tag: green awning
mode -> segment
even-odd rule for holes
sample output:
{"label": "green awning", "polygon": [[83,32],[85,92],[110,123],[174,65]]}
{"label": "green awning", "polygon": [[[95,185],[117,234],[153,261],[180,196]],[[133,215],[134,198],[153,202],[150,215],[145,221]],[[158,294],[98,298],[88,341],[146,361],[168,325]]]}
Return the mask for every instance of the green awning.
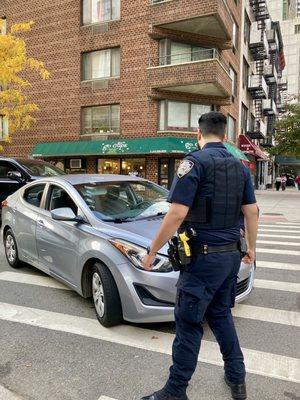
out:
{"label": "green awning", "polygon": [[298,165],[299,167],[300,163],[300,159],[298,159],[294,157],[288,157],[280,156],[276,156],[275,158],[275,162],[278,164],[283,165],[287,165],[289,166]]}
{"label": "green awning", "polygon": [[[196,139],[181,138],[173,137],[148,137],[150,138],[126,139],[114,140],[74,141],[60,142],[40,143],[35,146],[32,152],[32,156],[44,158],[51,157],[71,157],[92,156],[115,155],[130,155],[153,154],[185,154],[197,149],[197,143]],[[233,155],[242,160],[249,161],[244,153],[232,144],[226,143],[224,144]]]}

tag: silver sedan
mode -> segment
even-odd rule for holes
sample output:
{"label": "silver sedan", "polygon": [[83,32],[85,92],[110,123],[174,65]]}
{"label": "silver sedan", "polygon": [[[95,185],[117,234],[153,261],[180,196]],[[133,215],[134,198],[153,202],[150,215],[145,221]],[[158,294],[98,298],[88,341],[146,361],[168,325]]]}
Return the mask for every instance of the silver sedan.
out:
{"label": "silver sedan", "polygon": [[[144,271],[141,262],[143,255],[158,229],[163,217],[169,206],[166,200],[169,191],[142,178],[114,175],[66,175],[42,179],[27,185],[9,197],[2,203],[2,232],[7,260],[13,268],[19,268],[26,262],[61,281],[84,297],[93,297],[96,313],[101,324],[108,326],[119,324],[123,320],[142,323],[172,321],[178,273],[173,271],[167,256],[167,247],[163,248],[156,258],[154,271]],[[237,302],[247,298],[253,288],[254,267],[242,263],[238,277],[237,294]]]}

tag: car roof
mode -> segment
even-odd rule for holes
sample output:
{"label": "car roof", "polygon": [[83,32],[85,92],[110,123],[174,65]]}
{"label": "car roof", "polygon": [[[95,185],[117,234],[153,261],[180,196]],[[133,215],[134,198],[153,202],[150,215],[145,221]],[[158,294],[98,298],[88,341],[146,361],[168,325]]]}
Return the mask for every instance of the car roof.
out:
{"label": "car roof", "polygon": [[43,178],[43,181],[55,181],[60,182],[64,181],[69,183],[72,185],[83,184],[87,184],[93,182],[98,183],[105,182],[140,181],[145,181],[145,179],[133,176],[124,175],[106,174],[71,174],[58,176],[53,177]]}
{"label": "car roof", "polygon": [[45,163],[49,164],[49,162],[42,160],[30,159],[22,158],[24,159],[18,158],[12,158],[0,156],[0,161],[7,161],[15,163],[19,163],[21,166],[24,163],[28,162],[32,162],[37,164],[41,164]]}

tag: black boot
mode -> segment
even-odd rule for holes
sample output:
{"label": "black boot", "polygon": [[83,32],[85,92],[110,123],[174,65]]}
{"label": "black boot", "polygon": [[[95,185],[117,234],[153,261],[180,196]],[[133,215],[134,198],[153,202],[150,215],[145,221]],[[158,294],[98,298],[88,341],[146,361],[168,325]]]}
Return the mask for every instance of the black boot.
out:
{"label": "black boot", "polygon": [[161,390],[156,392],[151,395],[143,397],[141,400],[189,400],[187,396],[185,395],[179,397],[175,396],[172,395],[168,393],[163,389]]}
{"label": "black boot", "polygon": [[246,383],[239,384],[235,384],[229,381],[226,376],[224,377],[226,384],[230,387],[231,391],[232,397],[234,400],[243,400],[247,399]]}

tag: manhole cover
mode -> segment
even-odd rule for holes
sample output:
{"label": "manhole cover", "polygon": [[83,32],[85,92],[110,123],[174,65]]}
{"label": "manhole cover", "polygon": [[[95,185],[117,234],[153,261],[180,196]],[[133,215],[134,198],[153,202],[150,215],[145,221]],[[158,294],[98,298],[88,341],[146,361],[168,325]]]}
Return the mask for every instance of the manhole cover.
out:
{"label": "manhole cover", "polygon": [[281,213],[263,213],[262,215],[279,216],[284,215]]}

